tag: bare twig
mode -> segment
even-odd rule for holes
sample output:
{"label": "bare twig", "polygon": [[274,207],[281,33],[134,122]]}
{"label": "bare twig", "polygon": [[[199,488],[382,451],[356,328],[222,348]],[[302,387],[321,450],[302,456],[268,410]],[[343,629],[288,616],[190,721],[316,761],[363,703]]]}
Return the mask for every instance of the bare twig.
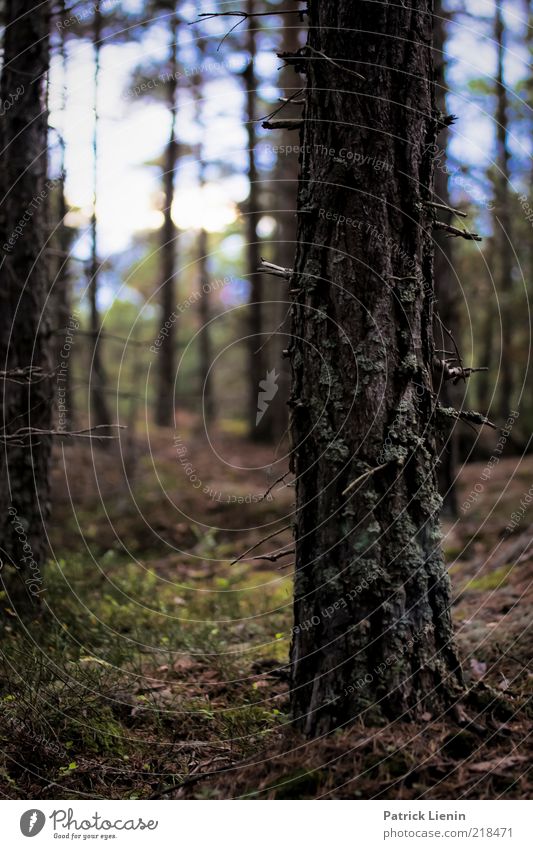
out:
{"label": "bare twig", "polygon": [[444,222],[436,221],[432,225],[437,229],[443,230],[451,236],[464,238],[465,240],[482,241],[482,238],[478,234],[457,228]]}
{"label": "bare twig", "polygon": [[264,129],[275,130],[281,129],[294,130],[300,129],[303,125],[303,120],[300,118],[296,119],[285,119],[267,120],[263,121],[262,126]]}
{"label": "bare twig", "polygon": [[239,19],[236,24],[229,29],[220,42],[216,51],[218,51],[224,42],[239,25],[249,18],[260,17],[282,14],[298,14],[303,21],[303,15],[308,11],[305,9],[295,9],[282,11],[278,10],[266,12],[258,12],[250,13],[242,11],[234,11],[207,13],[201,13],[197,19],[189,23],[190,26],[201,22],[219,17],[238,17]]}
{"label": "bare twig", "polygon": [[257,269],[257,271],[263,272],[289,280],[293,272],[292,268],[283,267],[270,262],[261,257],[260,260],[260,264]]}
{"label": "bare twig", "polygon": [[233,561],[232,561],[230,565],[234,565],[253,551],[263,543],[285,531],[291,529],[292,525],[289,524],[276,531],[265,537],[248,549],[242,554]]}
{"label": "bare twig", "polygon": [[258,561],[262,560],[271,562],[275,562],[285,556],[289,554],[295,553],[295,548],[291,548],[280,552],[269,555],[256,556],[248,559],[254,561]]}
{"label": "bare twig", "polygon": [[355,76],[362,80],[366,78],[358,72],[344,67],[330,57],[325,54],[321,51],[306,44],[306,49],[310,50],[322,58],[326,60],[339,69],[344,72]]}
{"label": "bare twig", "polygon": [[275,117],[287,104],[291,103],[303,103],[306,101],[296,101],[295,99],[298,95],[302,93],[303,89],[301,88],[296,91],[290,97],[286,98],[278,98],[282,105],[274,110],[270,113],[260,118],[256,120],[260,121],[267,121]]}
{"label": "bare twig", "polygon": [[[463,361],[456,342],[454,337],[452,333],[444,324],[438,313],[439,312],[435,312],[435,317],[439,323],[439,324],[450,340],[452,342],[456,356],[458,362],[460,367],[464,373]],[[465,379],[464,374],[463,375],[463,379]]]}
{"label": "bare twig", "polygon": [[378,466],[370,469],[369,469],[353,481],[343,490],[342,495],[346,495],[351,489],[366,478],[372,475],[389,464],[390,460]]}
{"label": "bare twig", "polygon": [[451,207],[445,204],[434,202],[426,201],[426,205],[439,209],[444,210],[450,212],[459,217],[465,218],[467,217],[467,213],[457,209]]}
{"label": "bare twig", "polygon": [[474,373],[488,370],[488,367],[470,367],[464,368],[461,366],[451,366],[447,360],[443,360],[436,357],[433,360],[433,366],[435,370],[441,372],[445,381],[452,380],[455,386],[461,379],[465,379]]}
{"label": "bare twig", "polygon": [[94,434],[93,431],[100,429],[125,429],[125,425],[111,424],[103,424],[84,429],[77,431],[61,431],[51,430],[29,427],[20,428],[12,433],[0,433],[0,442],[22,446],[26,444],[23,440],[32,437],[44,436],[89,439],[117,439],[119,436],[99,434]]}
{"label": "bare twig", "polygon": [[482,414],[476,411],[460,410],[450,407],[444,407],[440,405],[437,405],[437,410],[441,415],[470,423],[489,426],[493,429],[497,430],[498,426],[493,423],[486,417]]}
{"label": "bare twig", "polygon": [[259,500],[265,500],[267,497],[277,484],[283,482],[285,478],[292,472],[288,471],[276,479],[261,497]]}

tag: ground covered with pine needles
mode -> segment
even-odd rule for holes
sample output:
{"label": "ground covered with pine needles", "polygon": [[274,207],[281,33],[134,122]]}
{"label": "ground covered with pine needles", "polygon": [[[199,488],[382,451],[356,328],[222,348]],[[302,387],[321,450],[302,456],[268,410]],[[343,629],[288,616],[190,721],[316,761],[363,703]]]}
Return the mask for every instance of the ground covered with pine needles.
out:
{"label": "ground covered with pine needles", "polygon": [[[272,464],[273,450],[249,445],[227,427],[217,439],[218,460],[207,450],[196,421],[184,418],[180,446],[172,432],[160,431],[155,439],[138,434],[136,444],[94,451],[86,444],[57,446],[50,541],[55,557],[45,571],[42,613],[22,627],[4,595],[1,601],[6,628],[1,644],[0,732],[1,736],[0,791],[5,798],[273,798],[527,798],[531,792],[528,770],[533,755],[530,734],[531,579],[533,574],[533,510],[508,531],[511,516],[530,487],[533,459],[502,458],[457,522],[444,524],[444,547],[454,587],[454,617],[468,691],[459,715],[369,727],[357,722],[323,739],[307,741],[292,729],[288,709],[288,654],[292,621],[292,557],[273,562],[252,558],[291,542],[290,519],[293,490],[280,481],[266,500],[258,499],[287,467],[253,468]],[[466,502],[483,476],[485,462],[467,465],[461,473],[459,502]],[[280,534],[231,566],[233,560],[268,534],[281,529]]]}

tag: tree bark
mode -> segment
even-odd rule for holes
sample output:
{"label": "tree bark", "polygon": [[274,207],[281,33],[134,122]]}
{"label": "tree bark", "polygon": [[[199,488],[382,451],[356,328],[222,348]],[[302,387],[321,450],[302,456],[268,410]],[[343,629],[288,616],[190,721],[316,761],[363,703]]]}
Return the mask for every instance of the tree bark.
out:
{"label": "tree bark", "polygon": [[[247,342],[248,346],[248,430],[250,439],[254,441],[271,441],[270,430],[267,414],[257,423],[259,383],[266,377],[265,360],[261,349],[264,339],[261,335],[263,329],[262,314],[263,287],[262,276],[258,271],[261,255],[257,226],[261,213],[259,197],[259,179],[256,161],[256,105],[258,84],[255,69],[257,46],[256,42],[257,18],[249,17],[247,21],[247,50],[250,58],[243,75],[246,89],[246,125],[248,141],[248,174],[250,189],[246,212],[247,250],[247,266],[250,285],[250,299],[248,310]],[[247,0],[246,10],[250,16],[256,11],[255,0]]]}
{"label": "tree bark", "polygon": [[[432,153],[436,132],[431,45],[431,0],[409,7],[391,3],[353,3],[348,0],[310,0],[308,46],[297,60],[307,77],[298,206],[298,246],[291,288],[298,288],[293,311],[291,426],[296,493],[295,627],[291,651],[291,702],[296,725],[309,735],[325,733],[350,720],[422,715],[449,707],[462,680],[452,637],[450,584],[441,554],[435,465],[435,402],[431,377],[433,284],[432,227]],[[359,157],[350,169],[341,160],[343,150]]]}
{"label": "tree bark", "polygon": [[178,19],[176,13],[172,16],[168,63],[169,67],[169,78],[167,82],[167,103],[170,120],[170,129],[165,154],[163,178],[164,208],[164,221],[161,233],[161,278],[160,288],[161,308],[160,319],[161,327],[166,327],[166,334],[162,338],[162,343],[159,349],[157,364],[158,368],[158,382],[155,419],[159,426],[170,427],[173,423],[175,403],[174,395],[176,370],[176,343],[177,329],[174,313],[176,302],[176,287],[177,235],[172,216],[172,209],[178,150],[176,132],[178,79],[177,75]]}
{"label": "tree bark", "polygon": [[[3,250],[0,316],[0,368],[4,373],[1,384],[2,432],[7,435],[28,427],[49,430],[51,426],[53,389],[49,351],[50,327],[44,311],[48,287],[48,271],[43,253],[46,233],[45,202],[53,188],[47,181],[47,124],[46,91],[49,62],[49,31],[50,5],[47,1],[37,6],[28,0],[9,0],[5,5],[4,54],[0,88],[2,103],[14,102],[4,112],[0,125],[0,147],[2,151],[0,225]],[[48,552],[45,523],[49,513],[49,474],[50,438],[35,434],[24,439],[24,447],[16,447],[3,439],[0,468],[1,582],[8,596],[8,604],[21,616],[37,607],[43,587],[42,571]],[[12,370],[29,368],[35,373],[27,384],[16,383],[4,374]]]}

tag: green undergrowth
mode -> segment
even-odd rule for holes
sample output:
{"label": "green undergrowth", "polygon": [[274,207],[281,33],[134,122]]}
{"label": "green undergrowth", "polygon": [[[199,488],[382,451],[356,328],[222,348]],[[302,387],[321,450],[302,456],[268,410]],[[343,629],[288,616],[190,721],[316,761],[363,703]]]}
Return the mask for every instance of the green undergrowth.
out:
{"label": "green undergrowth", "polygon": [[163,575],[148,564],[127,562],[119,553],[108,552],[97,562],[79,555],[47,566],[42,612],[22,627],[3,596],[0,600],[6,618],[1,644],[0,723],[3,755],[0,764],[0,785],[7,796],[36,798],[47,789],[55,797],[147,798],[169,783],[179,785],[197,765],[198,755],[190,741],[200,740],[207,755],[219,754],[233,761],[254,752],[286,717],[285,697],[276,691],[265,696],[258,673],[287,663],[291,610],[291,581],[276,571],[250,575],[250,564],[243,563],[208,575],[196,566],[174,578],[168,564]]}

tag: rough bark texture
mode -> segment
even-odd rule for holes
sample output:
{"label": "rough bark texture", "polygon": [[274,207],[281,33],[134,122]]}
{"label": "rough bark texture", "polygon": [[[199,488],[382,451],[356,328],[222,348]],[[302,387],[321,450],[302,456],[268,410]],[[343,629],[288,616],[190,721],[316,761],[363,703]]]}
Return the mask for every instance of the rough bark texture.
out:
{"label": "rough bark texture", "polygon": [[[255,126],[256,114],[257,89],[258,85],[255,71],[257,22],[256,18],[252,17],[248,19],[247,38],[247,48],[249,55],[249,61],[243,75],[246,88],[246,125],[248,140],[248,173],[250,188],[246,212],[247,248],[247,267],[250,284],[250,301],[248,309],[247,343],[248,349],[248,429],[250,438],[255,441],[271,440],[270,429],[266,415],[256,424],[259,387],[259,382],[265,378],[266,367],[262,350],[259,350],[264,341],[261,333],[263,329],[262,314],[262,302],[263,298],[262,275],[257,272],[261,256],[257,227],[261,212],[259,198],[260,187],[256,161],[256,130]],[[255,11],[255,0],[247,0],[247,12],[252,15]]]}
{"label": "rough bark texture", "polygon": [[[298,249],[291,287],[299,289],[293,311],[291,426],[294,471],[297,477],[295,623],[291,655],[291,699],[296,725],[312,736],[358,718],[411,716],[448,707],[462,678],[452,640],[449,581],[440,549],[439,508],[435,470],[435,402],[431,378],[433,285],[432,214],[424,202],[432,198],[432,149],[436,132],[431,53],[431,3],[427,0],[411,8],[391,3],[310,0],[309,39],[300,61],[307,77],[299,199]],[[343,163],[342,150],[357,154],[360,165]],[[367,476],[345,493],[347,486],[367,472]]]}
{"label": "rough bark texture", "polygon": [[[46,184],[47,160],[47,130],[46,85],[49,57],[48,37],[50,8],[46,1],[37,6],[28,0],[8,0],[5,9],[4,61],[1,79],[1,100],[8,103],[15,94],[13,105],[5,111],[0,124],[0,147],[2,151],[0,198],[0,243],[3,247],[0,317],[0,370],[39,368],[48,375],[51,367],[48,352],[50,337],[48,324],[43,313],[48,285],[48,274],[43,252],[45,237],[45,201],[51,189]],[[49,469],[50,441],[47,436],[27,437],[23,448],[2,444],[0,476],[1,573],[2,588],[7,591],[10,606],[22,615],[35,605],[43,588],[42,569],[48,550],[44,523],[49,511]],[[37,378],[26,386],[5,379],[1,379],[2,427],[7,435],[26,427],[50,429],[53,388],[49,377]]]}
{"label": "rough bark texture", "polygon": [[178,79],[177,74],[177,50],[178,26],[177,17],[173,16],[172,21],[167,88],[167,104],[170,117],[170,131],[165,153],[163,179],[164,207],[164,221],[161,233],[161,281],[159,290],[161,302],[160,323],[168,332],[163,336],[157,359],[158,381],[155,419],[158,426],[172,427],[174,415],[174,400],[176,368],[176,320],[169,320],[174,313],[176,302],[176,230],[172,217],[172,208],[176,167],[178,156],[178,143],[176,138],[177,96]]}

